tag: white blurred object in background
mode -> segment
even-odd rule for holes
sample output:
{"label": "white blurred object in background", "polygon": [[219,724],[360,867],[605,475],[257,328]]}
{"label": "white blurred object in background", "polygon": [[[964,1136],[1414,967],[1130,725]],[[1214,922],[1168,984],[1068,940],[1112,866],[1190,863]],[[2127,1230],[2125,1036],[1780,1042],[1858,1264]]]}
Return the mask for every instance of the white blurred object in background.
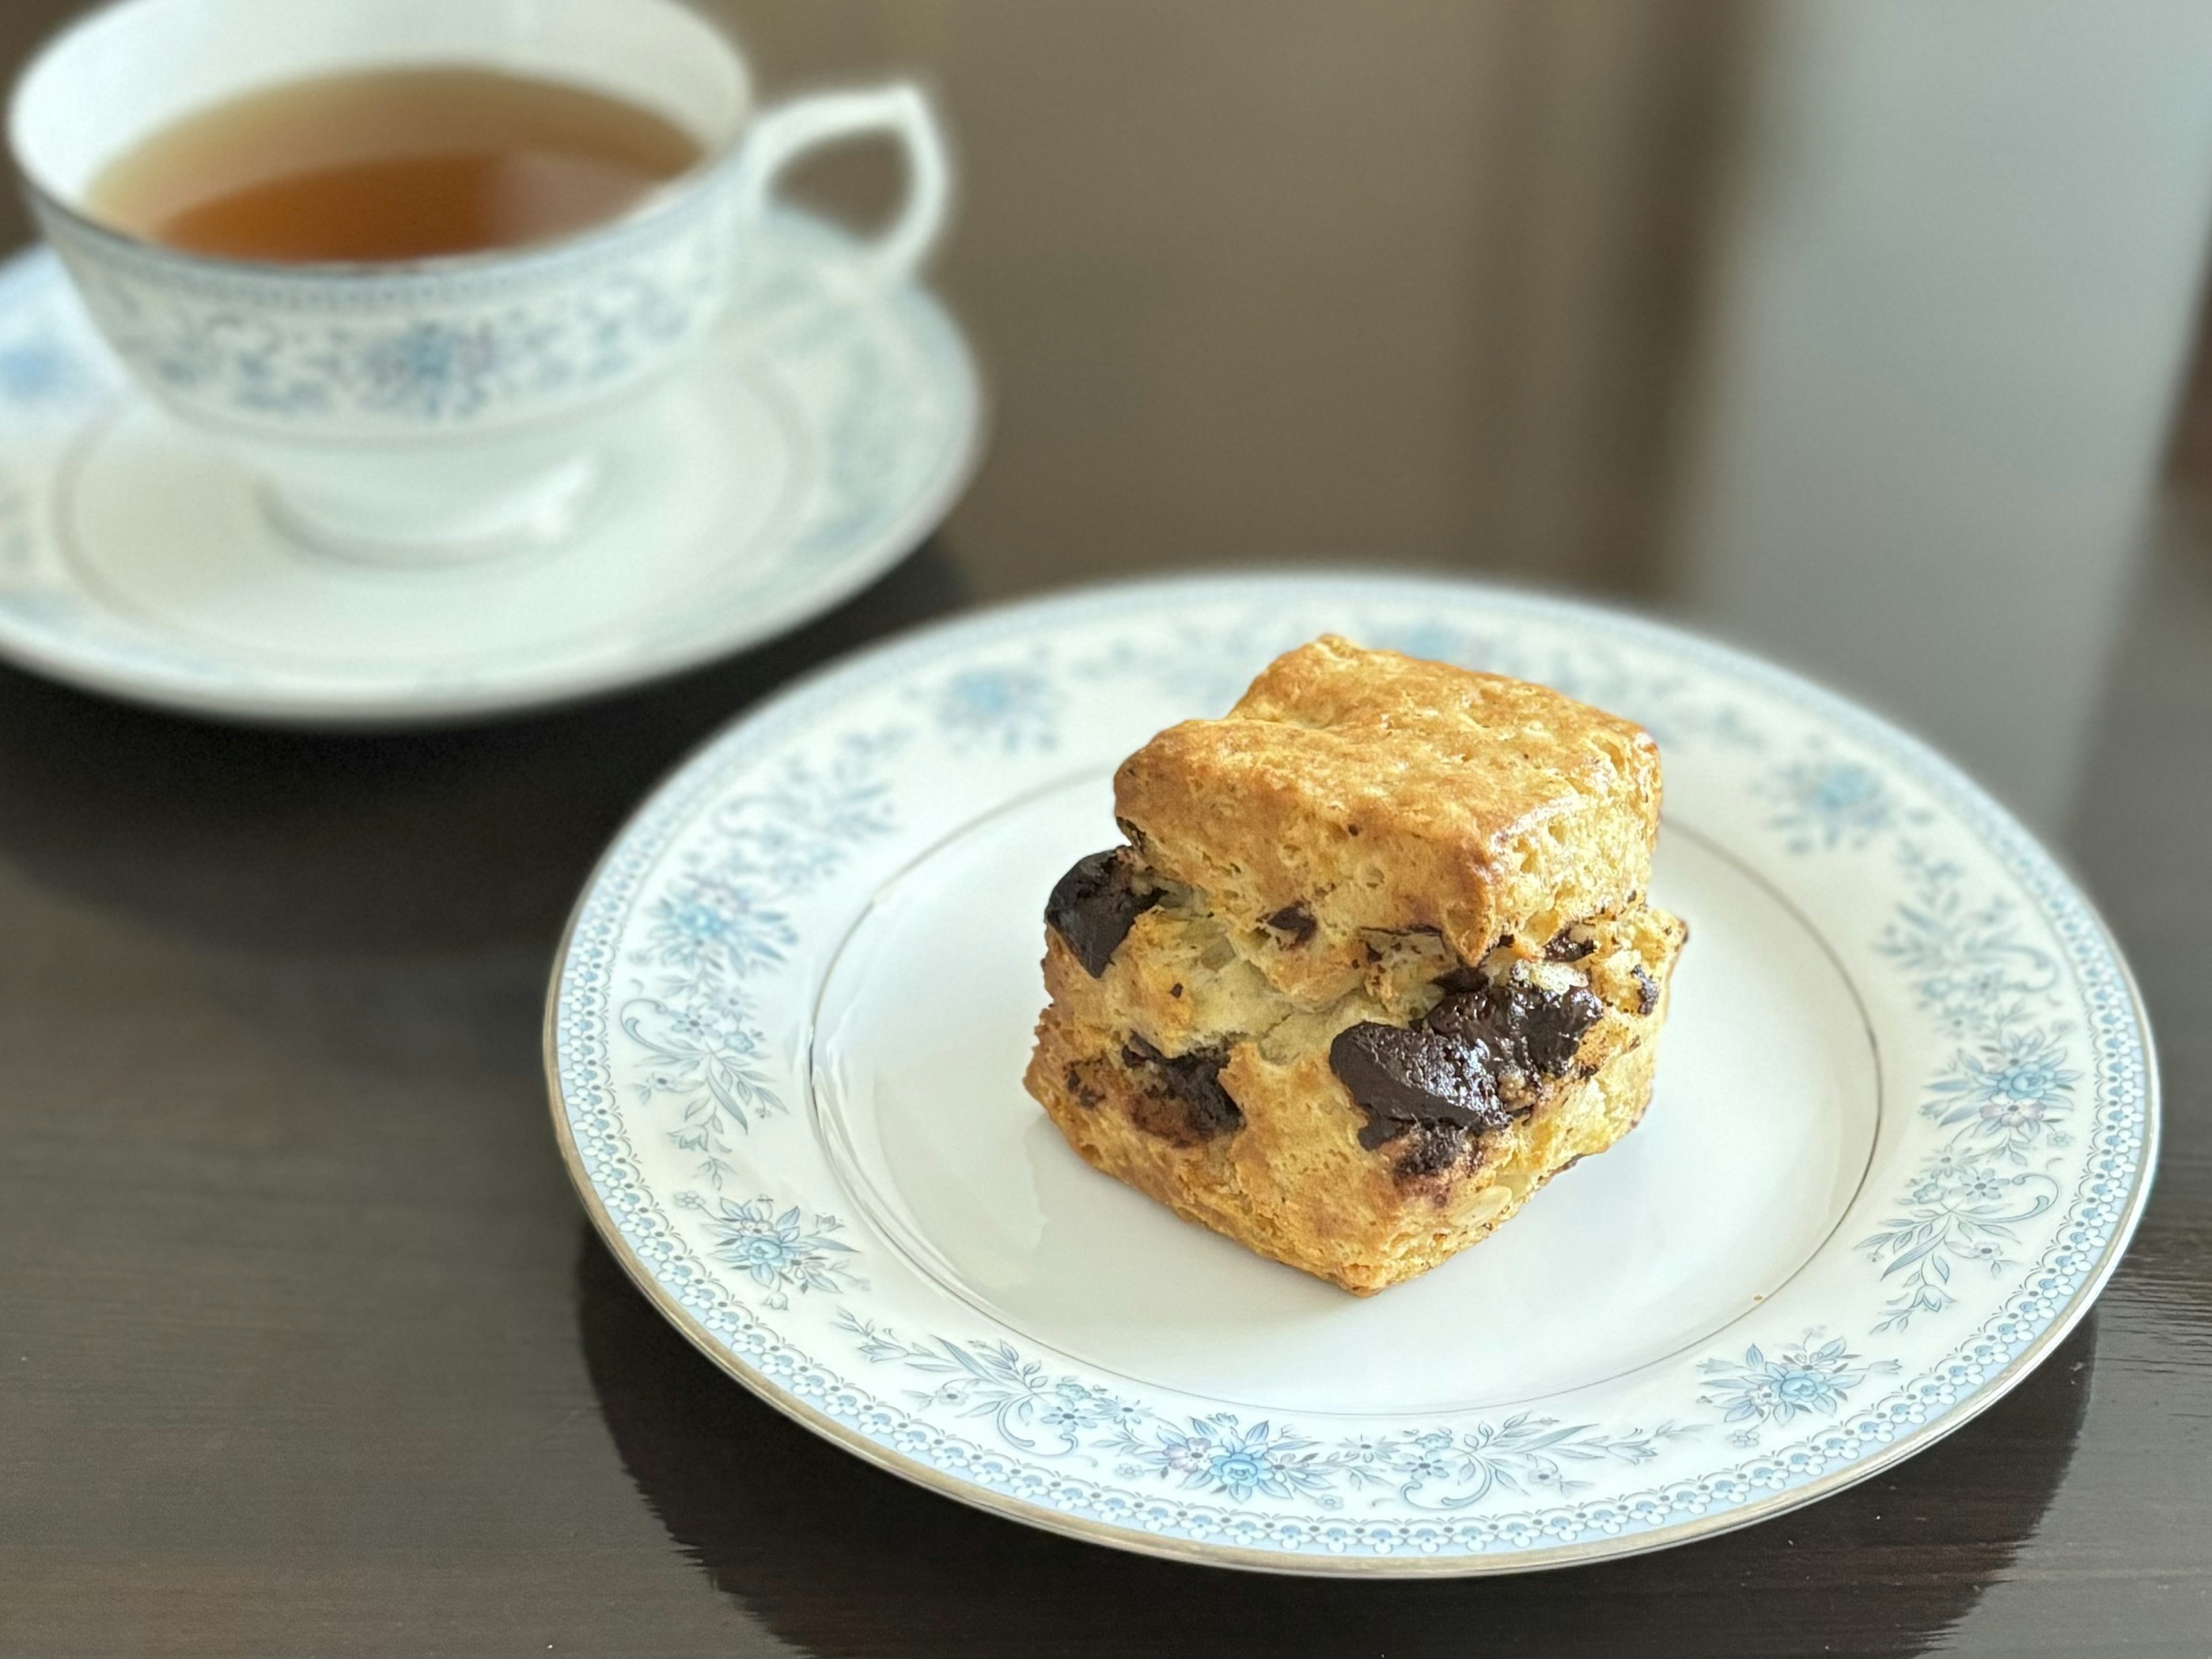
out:
{"label": "white blurred object in background", "polygon": [[1692,449],[1678,542],[1683,599],[1693,617],[1882,704],[1966,763],[2033,823],[2056,829],[2068,811],[2114,627],[2149,530],[2152,488],[2197,308],[2212,198],[2212,10],[2201,3],[2022,4],[2017,0],[1805,0],[1767,10],[1747,178],[1720,265],[1700,429]]}

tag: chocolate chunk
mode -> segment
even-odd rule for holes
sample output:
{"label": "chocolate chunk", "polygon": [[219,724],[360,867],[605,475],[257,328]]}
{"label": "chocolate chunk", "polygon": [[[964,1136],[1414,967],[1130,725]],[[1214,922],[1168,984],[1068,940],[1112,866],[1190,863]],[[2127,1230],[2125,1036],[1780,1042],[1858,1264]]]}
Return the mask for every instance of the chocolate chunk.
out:
{"label": "chocolate chunk", "polygon": [[1359,1134],[1360,1144],[1372,1150],[1403,1133],[1405,1125],[1441,1121],[1478,1131],[1504,1126],[1510,1116],[1498,1099],[1494,1073],[1495,1056],[1486,1042],[1423,1027],[1400,1027],[1364,1021],[1338,1034],[1330,1048],[1330,1066],[1370,1120]]}
{"label": "chocolate chunk", "polygon": [[1637,1012],[1639,1016],[1649,1016],[1656,1007],[1660,999],[1660,987],[1645,968],[1638,964],[1632,967],[1632,975],[1638,989],[1638,1002]]}
{"label": "chocolate chunk", "polygon": [[1464,1138],[1510,1122],[1514,1112],[1499,1097],[1500,1077],[1515,1072],[1528,1079],[1557,1076],[1572,1066],[1583,1037],[1604,1012],[1599,998],[1580,986],[1553,993],[1519,975],[1495,987],[1476,969],[1462,965],[1434,981],[1448,993],[1420,1024],[1408,1028],[1363,1022],[1340,1033],[1330,1046],[1330,1066],[1369,1120],[1359,1133],[1360,1144],[1372,1150],[1420,1130],[1432,1139],[1406,1141],[1397,1165],[1400,1174],[1430,1174],[1450,1166],[1459,1154],[1432,1138],[1448,1129]]}
{"label": "chocolate chunk", "polygon": [[1499,988],[1486,984],[1473,992],[1448,995],[1427,1017],[1428,1028],[1467,1042],[1486,1042],[1505,1066],[1539,1077],[1558,1076],[1570,1066],[1587,1031],[1602,1015],[1603,1005],[1595,994],[1579,986],[1557,994],[1516,978]]}
{"label": "chocolate chunk", "polygon": [[1533,987],[1513,985],[1506,992],[1508,1028],[1514,1030],[1530,1070],[1540,1076],[1557,1075],[1571,1065],[1584,1036],[1603,1014],[1602,1001],[1588,989],[1577,987],[1553,994]]}
{"label": "chocolate chunk", "polygon": [[1067,1091],[1085,1109],[1095,1109],[1103,1098],[1103,1092],[1087,1081],[1079,1067],[1071,1065],[1066,1070],[1064,1082]]}
{"label": "chocolate chunk", "polygon": [[1589,956],[1596,947],[1594,939],[1574,939],[1567,929],[1563,929],[1547,944],[1544,954],[1547,960],[1556,963],[1571,963],[1579,961]]}
{"label": "chocolate chunk", "polygon": [[1429,1029],[1463,1042],[1484,1044],[1492,1060],[1494,1072],[1531,1072],[1532,1066],[1526,1048],[1524,1030],[1513,1020],[1510,1001],[1486,983],[1479,991],[1448,996],[1432,1010],[1423,1023]]}
{"label": "chocolate chunk", "polygon": [[1511,1045],[1500,1016],[1498,1000],[1492,995],[1487,981],[1479,981],[1475,988],[1449,994],[1427,1014],[1424,1024],[1431,1030],[1469,1042],[1492,1043],[1502,1061],[1512,1064]]}
{"label": "chocolate chunk", "polygon": [[1224,1048],[1203,1049],[1176,1056],[1166,1055],[1142,1037],[1131,1033],[1123,1045],[1121,1058],[1125,1067],[1142,1078],[1146,1086],[1137,1104],[1134,1119],[1139,1127],[1182,1145],[1191,1145],[1242,1128],[1243,1111],[1218,1079],[1229,1055]]}
{"label": "chocolate chunk", "polygon": [[1303,905],[1295,903],[1283,908],[1265,919],[1265,925],[1273,930],[1289,934],[1291,945],[1303,945],[1315,935],[1317,925],[1313,915]]}
{"label": "chocolate chunk", "polygon": [[1128,848],[1117,848],[1081,858],[1054,885],[1044,912],[1048,924],[1059,933],[1092,978],[1100,977],[1139,915],[1159,902],[1158,893],[1139,893],[1133,884],[1134,865]]}

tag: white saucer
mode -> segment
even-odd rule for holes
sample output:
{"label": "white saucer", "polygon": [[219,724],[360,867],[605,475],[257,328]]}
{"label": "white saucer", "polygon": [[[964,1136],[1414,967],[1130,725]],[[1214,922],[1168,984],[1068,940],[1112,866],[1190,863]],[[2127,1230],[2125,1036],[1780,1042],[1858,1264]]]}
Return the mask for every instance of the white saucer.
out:
{"label": "white saucer", "polygon": [[[547,1036],[557,1136],[607,1243],[656,1306],[708,1355],[795,1419],[874,1463],[961,1500],[1077,1537],[1182,1559],[1304,1573],[1473,1574],[1583,1562],[1676,1544],[1778,1514],[1870,1475],[1964,1424],[2051,1352],[2111,1273],[2142,1206],[2155,1157],[2155,1077],[2142,1012],[2110,939],[2053,862],[1975,786],[1911,738],[1782,671],[1659,625],[1562,600],[1370,571],[1162,581],[1057,597],[942,625],[859,655],[746,716],[653,793],[592,878],[556,966]],[[1072,860],[1116,840],[1110,777],[1119,759],[1169,721],[1219,712],[1274,653],[1323,630],[1550,683],[1648,725],[1665,753],[1666,813],[1652,894],[1692,925],[1646,1121],[1619,1146],[1559,1177],[1494,1240],[1372,1300],[1355,1299],[1193,1226],[1083,1164],[1021,1087],[1038,1007],[1044,895]]]}
{"label": "white saucer", "polygon": [[482,715],[582,697],[677,672],[774,636],[830,608],[914,549],[957,497],[980,453],[981,402],[974,367],[957,327],[930,295],[909,288],[857,303],[843,295],[839,257],[850,240],[820,222],[787,212],[776,222],[781,257],[766,263],[708,360],[664,387],[627,422],[605,494],[584,530],[562,547],[441,568],[360,566],[296,544],[269,523],[248,475],[173,422],[130,383],[92,327],[52,252],[36,249],[0,266],[0,658],[94,690],[202,714],[269,723],[357,726],[409,725]]}

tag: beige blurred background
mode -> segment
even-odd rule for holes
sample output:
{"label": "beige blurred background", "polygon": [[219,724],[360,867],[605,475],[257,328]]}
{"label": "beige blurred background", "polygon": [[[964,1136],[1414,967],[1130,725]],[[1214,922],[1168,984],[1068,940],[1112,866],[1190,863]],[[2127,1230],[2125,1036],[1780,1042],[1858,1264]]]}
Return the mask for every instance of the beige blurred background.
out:
{"label": "beige blurred background", "polygon": [[[771,93],[912,65],[932,79],[956,128],[966,186],[961,223],[939,265],[940,284],[978,337],[997,403],[992,458],[950,531],[961,557],[989,591],[1189,562],[1352,556],[1465,564],[1626,587],[1650,585],[1661,556],[1677,428],[1756,15],[1736,3],[1495,3],[1489,0],[1221,0],[1036,5],[1026,0],[723,0]],[[882,198],[887,181],[859,159],[822,164],[815,185],[853,205]]]}

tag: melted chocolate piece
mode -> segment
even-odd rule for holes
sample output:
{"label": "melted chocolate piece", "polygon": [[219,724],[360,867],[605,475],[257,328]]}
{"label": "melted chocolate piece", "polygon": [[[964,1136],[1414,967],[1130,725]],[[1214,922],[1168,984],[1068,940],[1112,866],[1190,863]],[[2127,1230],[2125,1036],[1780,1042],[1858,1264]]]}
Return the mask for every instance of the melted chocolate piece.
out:
{"label": "melted chocolate piece", "polygon": [[1516,979],[1498,988],[1486,983],[1472,993],[1449,994],[1426,1017],[1429,1028],[1470,1041],[1486,1041],[1505,1066],[1540,1077],[1558,1076],[1570,1066],[1586,1032],[1602,1015],[1603,1005],[1595,994],[1581,987],[1554,994]]}
{"label": "melted chocolate piece", "polygon": [[1638,1003],[1637,1012],[1641,1016],[1648,1016],[1656,1008],[1660,997],[1660,988],[1656,980],[1641,963],[1632,967],[1632,974],[1638,990]]}
{"label": "melted chocolate piece", "polygon": [[1579,961],[1589,956],[1595,948],[1595,941],[1591,939],[1575,939],[1566,929],[1563,929],[1547,944],[1544,954],[1547,960],[1556,963],[1571,963]]}
{"label": "melted chocolate piece", "polygon": [[1238,1130],[1243,1123],[1242,1110],[1218,1079],[1228,1057],[1224,1049],[1203,1049],[1180,1055],[1167,1056],[1142,1037],[1131,1034],[1120,1054],[1124,1066],[1143,1078],[1147,1086],[1133,1115],[1139,1127],[1186,1146]]}
{"label": "melted chocolate piece", "polygon": [[[1602,1014],[1603,1004],[1581,987],[1554,994],[1522,981],[1495,988],[1474,969],[1462,967],[1436,981],[1449,993],[1420,1024],[1410,1028],[1363,1022],[1339,1034],[1329,1049],[1331,1067],[1369,1118],[1358,1138],[1370,1151],[1414,1132],[1427,1138],[1408,1140],[1397,1166],[1401,1176],[1434,1173],[1455,1163],[1468,1135],[1508,1124],[1513,1111],[1499,1099],[1498,1079],[1508,1072],[1540,1078],[1563,1074],[1572,1064],[1583,1036]],[[1455,1151],[1435,1138],[1448,1129],[1458,1138]]]}
{"label": "melted chocolate piece", "polygon": [[1497,1003],[1486,981],[1480,981],[1474,989],[1453,992],[1438,1003],[1423,1021],[1428,1029],[1467,1042],[1495,1043],[1495,1052],[1501,1064],[1511,1065],[1518,1063],[1498,1012]]}
{"label": "melted chocolate piece", "polygon": [[1304,905],[1295,903],[1279,909],[1265,919],[1265,925],[1271,929],[1288,934],[1291,945],[1303,945],[1314,936],[1317,927],[1316,919]]}
{"label": "melted chocolate piece", "polygon": [[1064,1082],[1066,1091],[1086,1109],[1097,1109],[1103,1098],[1103,1093],[1086,1080],[1080,1068],[1071,1065],[1066,1070]]}
{"label": "melted chocolate piece", "polygon": [[1541,1077],[1563,1073],[1574,1060],[1583,1037],[1604,1014],[1603,1003],[1592,991],[1578,987],[1555,994],[1532,986],[1511,985],[1505,993],[1507,1030],[1514,1032],[1530,1071]]}
{"label": "melted chocolate piece", "polygon": [[1511,1117],[1498,1097],[1494,1056],[1487,1043],[1421,1026],[1407,1028],[1364,1021],[1338,1034],[1330,1048],[1330,1066],[1370,1120],[1358,1134],[1361,1145],[1373,1150],[1404,1133],[1408,1126],[1440,1121],[1477,1131],[1503,1127]]}
{"label": "melted chocolate piece", "polygon": [[1054,885],[1044,912],[1048,924],[1061,936],[1093,979],[1101,976],[1138,915],[1159,902],[1158,894],[1139,894],[1133,885],[1133,865],[1127,848],[1117,848],[1081,858]]}

